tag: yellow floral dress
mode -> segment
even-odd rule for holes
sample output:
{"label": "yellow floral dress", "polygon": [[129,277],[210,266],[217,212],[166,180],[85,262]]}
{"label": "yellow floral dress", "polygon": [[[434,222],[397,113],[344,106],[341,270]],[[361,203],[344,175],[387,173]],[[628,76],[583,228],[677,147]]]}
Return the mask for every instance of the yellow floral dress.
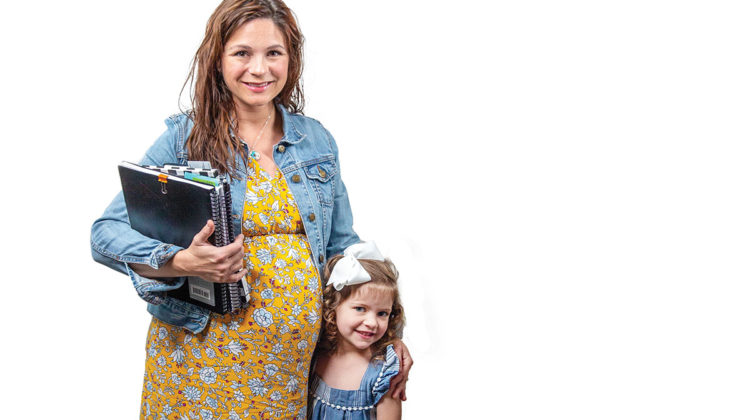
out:
{"label": "yellow floral dress", "polygon": [[318,272],[313,261],[297,206],[281,173],[269,176],[253,159],[249,159],[248,168],[249,172],[242,226],[248,282],[252,288],[249,308],[227,315],[212,314],[206,329],[197,335],[178,327],[172,326],[154,318],[149,329],[146,347],[147,354],[141,409],[141,419],[192,419],[197,420],[305,418],[308,373],[320,326],[321,294]]}

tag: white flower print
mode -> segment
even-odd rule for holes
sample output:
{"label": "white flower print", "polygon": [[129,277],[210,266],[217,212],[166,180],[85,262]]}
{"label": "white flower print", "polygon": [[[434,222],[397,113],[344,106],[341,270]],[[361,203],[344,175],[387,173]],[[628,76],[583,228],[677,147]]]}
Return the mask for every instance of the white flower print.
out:
{"label": "white flower print", "polygon": [[276,343],[272,348],[272,352],[277,353],[281,352],[283,350],[283,346],[279,343]]}
{"label": "white flower print", "polygon": [[276,270],[281,270],[287,266],[287,262],[283,259],[279,258],[278,260],[277,258],[274,265]]}
{"label": "white flower print", "polygon": [[213,420],[213,414],[210,410],[206,409],[202,409],[201,408],[200,413],[202,420]]}
{"label": "white flower print", "polygon": [[272,256],[269,250],[265,249],[259,249],[256,254],[256,256],[263,265],[271,264],[272,260]]}
{"label": "white flower print", "polygon": [[246,192],[245,197],[245,201],[248,202],[252,204],[256,204],[260,199],[260,198],[256,193],[256,192],[249,188]]}
{"label": "white flower print", "polygon": [[272,401],[277,401],[281,399],[282,397],[281,393],[278,391],[273,391],[269,397]]}
{"label": "white flower print", "polygon": [[167,329],[164,327],[160,327],[158,331],[158,338],[161,340],[165,339],[167,337],[168,333]]}
{"label": "white flower print", "polygon": [[274,296],[274,294],[272,290],[268,289],[264,289],[261,293],[261,298],[266,299],[272,299]]}
{"label": "white flower print", "polygon": [[279,372],[279,368],[277,365],[273,364],[267,364],[266,363],[265,368],[266,375],[270,377],[274,375]]}
{"label": "white flower print", "polygon": [[263,308],[257,308],[253,313],[253,318],[257,324],[264,328],[270,326],[273,322],[273,317],[271,313],[267,310]]}
{"label": "white flower print", "polygon": [[223,347],[223,349],[225,349],[229,351],[232,355],[237,356],[242,355],[242,344],[236,340],[231,340],[228,344]]}
{"label": "white flower print", "polygon": [[216,382],[217,376],[217,375],[214,369],[210,367],[203,367],[199,372],[199,376],[201,380],[208,384],[212,384]]}
{"label": "white flower print", "polygon": [[314,313],[312,313],[307,316],[307,320],[309,324],[313,325],[317,322],[319,318],[318,314]]}
{"label": "white flower print", "polygon": [[297,348],[300,350],[303,350],[307,348],[308,346],[308,342],[304,340],[302,340],[297,344]]}
{"label": "white flower print", "polygon": [[208,396],[205,401],[208,406],[214,409],[217,409],[218,407],[218,403],[216,399],[212,397]]}
{"label": "white flower print", "polygon": [[197,359],[201,359],[202,357],[201,353],[199,348],[195,347],[191,349],[191,350],[193,357]]}
{"label": "white flower print", "polygon": [[268,181],[263,181],[258,184],[258,189],[263,191],[268,194],[272,189],[272,184]]}
{"label": "white flower print", "polygon": [[173,373],[171,376],[171,381],[176,385],[180,385],[182,381],[180,375],[176,374],[178,373]]}
{"label": "white flower print", "polygon": [[294,316],[295,316],[299,315],[302,311],[302,309],[300,305],[299,304],[295,304],[291,311]]}
{"label": "white flower print", "polygon": [[268,225],[270,220],[270,216],[268,214],[264,213],[260,213],[258,216],[260,221],[263,225]]}
{"label": "white flower print", "polygon": [[229,414],[229,420],[241,420],[241,419],[238,414],[234,411],[231,411]]}
{"label": "white flower print", "polygon": [[187,386],[184,390],[185,398],[189,401],[193,402],[197,401],[201,397],[202,393],[198,388],[191,386]]}
{"label": "white flower print", "polygon": [[207,358],[216,358],[217,356],[214,349],[209,347],[205,350]]}
{"label": "white flower print", "polygon": [[179,346],[175,348],[175,350],[170,354],[170,358],[176,363],[181,364],[184,360],[185,354],[183,348]]}
{"label": "white flower print", "polygon": [[245,398],[243,393],[239,390],[235,390],[234,393],[234,399],[239,402],[245,401],[244,400]]}
{"label": "white flower print", "polygon": [[287,382],[285,386],[285,390],[289,393],[291,393],[296,392],[299,386],[299,385],[298,381],[296,377],[291,377],[289,381]]}
{"label": "white flower print", "polygon": [[295,261],[299,259],[299,253],[298,249],[294,247],[290,247],[288,252],[287,254],[287,258],[291,260]]}
{"label": "white flower print", "polygon": [[283,324],[279,330],[279,333],[283,335],[289,333],[290,329],[288,325],[284,324],[284,326]]}
{"label": "white flower print", "polygon": [[256,378],[252,378],[248,383],[248,385],[252,393],[257,396],[260,395],[264,395],[268,392],[267,388],[265,388],[264,384],[260,379]]}
{"label": "white flower print", "polygon": [[157,359],[157,363],[159,366],[163,366],[167,364],[166,359],[163,355]]}

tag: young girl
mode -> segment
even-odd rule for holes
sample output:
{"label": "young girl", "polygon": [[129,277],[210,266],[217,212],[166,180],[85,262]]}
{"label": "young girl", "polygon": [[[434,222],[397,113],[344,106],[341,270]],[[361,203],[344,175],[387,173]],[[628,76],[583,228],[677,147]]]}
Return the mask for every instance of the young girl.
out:
{"label": "young girl", "polygon": [[363,242],[348,247],[342,256],[333,257],[326,266],[324,275],[327,280],[324,296],[323,323],[321,337],[316,353],[317,360],[310,379],[309,414],[313,420],[357,419],[401,419],[401,400],[393,398],[389,391],[391,379],[399,372],[399,362],[391,344],[401,333],[404,325],[404,316],[398,293],[397,282],[398,273],[392,263],[384,258],[372,242]]}

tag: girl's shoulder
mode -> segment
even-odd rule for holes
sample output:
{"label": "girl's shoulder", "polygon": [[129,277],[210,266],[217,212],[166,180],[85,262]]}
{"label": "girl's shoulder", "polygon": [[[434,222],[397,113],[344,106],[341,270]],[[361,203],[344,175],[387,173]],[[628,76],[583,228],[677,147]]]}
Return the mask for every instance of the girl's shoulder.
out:
{"label": "girl's shoulder", "polygon": [[388,345],[386,349],[384,359],[371,362],[363,380],[362,387],[371,390],[375,398],[374,404],[377,404],[381,397],[387,393],[390,388],[391,381],[398,373],[400,369],[400,364],[398,358],[392,345]]}

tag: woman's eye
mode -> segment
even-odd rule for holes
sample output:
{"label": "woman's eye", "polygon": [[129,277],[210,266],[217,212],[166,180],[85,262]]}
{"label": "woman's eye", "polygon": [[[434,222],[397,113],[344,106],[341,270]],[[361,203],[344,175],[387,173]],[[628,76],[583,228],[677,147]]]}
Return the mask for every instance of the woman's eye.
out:
{"label": "woman's eye", "polygon": [[272,56],[280,56],[281,54],[281,52],[276,50],[270,50],[268,54]]}
{"label": "woman's eye", "polygon": [[378,316],[383,317],[388,317],[389,315],[390,314],[386,311],[382,311],[378,313]]}
{"label": "woman's eye", "polygon": [[240,57],[244,57],[248,55],[247,51],[238,51],[233,55]]}

